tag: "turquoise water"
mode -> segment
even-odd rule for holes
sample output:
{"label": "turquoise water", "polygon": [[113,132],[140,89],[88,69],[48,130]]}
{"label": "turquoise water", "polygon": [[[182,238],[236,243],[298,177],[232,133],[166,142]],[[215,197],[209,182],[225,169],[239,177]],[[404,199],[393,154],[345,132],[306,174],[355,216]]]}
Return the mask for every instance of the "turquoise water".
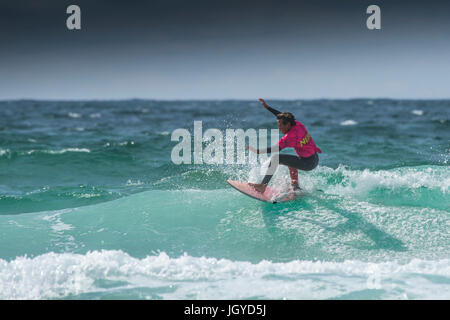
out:
{"label": "turquoise water", "polygon": [[[308,193],[305,197],[289,203],[268,204],[246,197],[228,186],[225,179],[258,180],[261,176],[258,164],[173,164],[170,153],[178,141],[171,141],[171,133],[179,127],[193,132],[193,121],[203,121],[203,129],[276,129],[275,118],[255,101],[158,101],[140,100],[116,101],[0,101],[0,299],[449,299],[450,285],[450,142],[449,101],[358,99],[354,100],[323,100],[267,101],[275,108],[292,112],[306,126],[323,153],[315,171],[299,173],[300,185]],[[273,186],[286,187],[289,176],[287,168],[280,167],[272,181]]]}

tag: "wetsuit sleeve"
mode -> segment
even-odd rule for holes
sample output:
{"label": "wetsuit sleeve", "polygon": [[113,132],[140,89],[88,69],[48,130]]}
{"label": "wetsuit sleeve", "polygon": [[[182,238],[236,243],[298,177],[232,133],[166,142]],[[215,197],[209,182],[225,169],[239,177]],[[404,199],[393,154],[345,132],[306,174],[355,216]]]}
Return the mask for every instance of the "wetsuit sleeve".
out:
{"label": "wetsuit sleeve", "polygon": [[281,113],[281,112],[275,109],[270,107],[271,106],[267,106],[267,110],[268,110],[276,116]]}

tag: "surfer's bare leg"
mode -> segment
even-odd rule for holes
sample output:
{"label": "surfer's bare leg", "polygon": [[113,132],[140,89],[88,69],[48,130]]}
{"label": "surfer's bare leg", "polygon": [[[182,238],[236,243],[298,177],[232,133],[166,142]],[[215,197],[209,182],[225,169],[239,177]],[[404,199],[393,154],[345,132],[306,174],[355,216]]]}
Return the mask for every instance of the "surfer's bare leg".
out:
{"label": "surfer's bare leg", "polygon": [[291,179],[291,184],[294,191],[299,190],[300,190],[298,179],[298,172],[296,168],[290,167],[289,166],[289,171]]}

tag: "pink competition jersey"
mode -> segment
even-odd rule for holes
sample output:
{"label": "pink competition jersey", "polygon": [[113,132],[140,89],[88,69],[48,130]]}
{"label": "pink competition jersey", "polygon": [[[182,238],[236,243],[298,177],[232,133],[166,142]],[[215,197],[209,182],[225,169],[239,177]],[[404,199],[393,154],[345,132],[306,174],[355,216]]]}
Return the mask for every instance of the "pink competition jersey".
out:
{"label": "pink competition jersey", "polygon": [[277,144],[281,150],[288,147],[293,147],[298,155],[304,158],[312,156],[316,152],[321,153],[322,151],[317,147],[312,138],[307,131],[304,125],[297,121],[295,121],[296,125],[291,128],[280,140]]}

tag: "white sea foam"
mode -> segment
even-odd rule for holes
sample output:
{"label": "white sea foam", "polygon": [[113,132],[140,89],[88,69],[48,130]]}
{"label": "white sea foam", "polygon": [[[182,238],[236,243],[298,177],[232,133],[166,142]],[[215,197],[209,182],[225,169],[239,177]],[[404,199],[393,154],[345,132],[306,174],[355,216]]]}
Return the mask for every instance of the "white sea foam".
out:
{"label": "white sea foam", "polygon": [[[352,294],[357,295],[363,292],[375,294],[375,298],[390,299],[450,299],[450,259],[434,261],[414,259],[404,264],[393,261],[376,263],[356,261],[332,262],[293,261],[284,263],[264,261],[254,264],[249,262],[184,255],[177,258],[171,258],[164,252],[141,259],[134,258],[122,251],[111,251],[103,250],[90,252],[83,255],[67,253],[59,254],[51,252],[33,258],[19,257],[11,261],[0,260],[0,299],[37,299],[60,298],[71,295],[119,290],[125,288],[156,290],[162,287],[172,288],[158,293],[160,298],[169,299],[240,299],[258,296],[264,299],[312,299],[343,298]],[[121,285],[106,288],[96,285],[101,281],[120,281]]]}
{"label": "white sea foam", "polygon": [[0,147],[0,157],[10,153],[10,150],[8,149],[1,149]]}
{"label": "white sea foam", "polygon": [[81,116],[81,114],[72,112],[69,112],[68,115],[70,118],[80,118]]}
{"label": "white sea foam", "polygon": [[100,118],[101,117],[101,113],[92,113],[91,115],[90,113],[90,118]]}
{"label": "white sea foam", "polygon": [[351,119],[343,121],[339,124],[342,126],[349,126],[358,124],[357,122]]}
{"label": "white sea foam", "polygon": [[122,141],[124,142],[119,142],[118,145],[120,146],[124,146],[133,145],[136,143],[133,141]]}
{"label": "white sea foam", "polygon": [[61,214],[68,211],[66,210],[61,210],[55,214],[49,215],[43,217],[43,220],[52,223],[51,228],[54,232],[59,233],[63,232],[64,231],[72,230],[74,227],[71,225],[64,223],[61,219]]}
{"label": "white sea foam", "polygon": [[424,112],[423,110],[412,110],[411,113],[418,116],[422,116]]}
{"label": "white sea foam", "polygon": [[130,179],[128,179],[126,183],[126,186],[139,186],[144,184],[144,182],[139,181],[141,180],[134,181]]}
{"label": "white sea foam", "polygon": [[90,153],[91,151],[90,149],[84,148],[63,148],[65,149],[55,150],[30,150],[25,153],[28,154],[39,153],[56,154],[63,154],[69,152],[83,152]]}
{"label": "white sea foam", "polygon": [[[444,193],[448,193],[450,185],[450,171],[445,167],[438,166],[434,167],[405,167],[387,170],[353,170],[349,169],[344,166],[340,166],[336,169],[320,166],[314,176],[305,176],[304,179],[312,179],[316,180],[325,174],[324,180],[331,175],[338,175],[343,177],[341,182],[330,186],[325,180],[323,184],[328,185],[328,191],[340,193],[362,193],[373,189],[377,187],[385,187],[391,189],[400,188],[416,189],[424,187],[440,189]],[[319,181],[313,181],[316,185]]]}

